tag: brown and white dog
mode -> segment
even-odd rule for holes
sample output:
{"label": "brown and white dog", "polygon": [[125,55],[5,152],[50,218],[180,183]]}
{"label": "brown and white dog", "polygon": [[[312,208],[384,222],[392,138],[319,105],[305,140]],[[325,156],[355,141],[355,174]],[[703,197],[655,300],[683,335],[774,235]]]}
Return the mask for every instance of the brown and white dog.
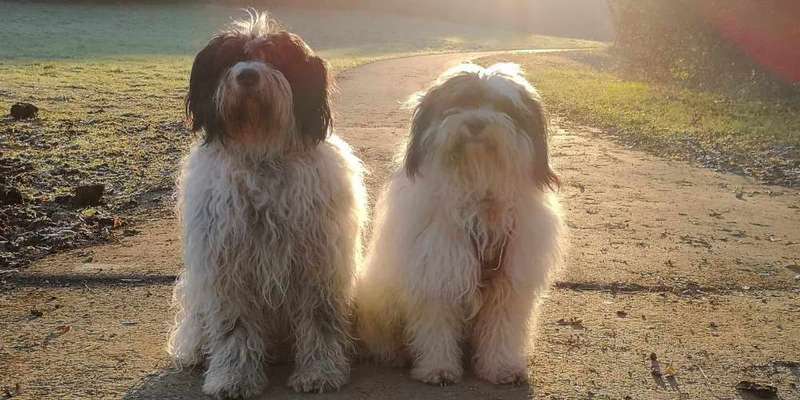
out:
{"label": "brown and white dog", "polygon": [[464,64],[444,73],[433,87],[419,97],[402,168],[396,172],[378,201],[373,236],[357,288],[356,303],[359,336],[376,359],[388,362],[402,361],[405,352],[413,358],[412,377],[431,384],[446,384],[458,381],[462,375],[462,343],[471,344],[473,369],[477,376],[493,383],[512,383],[526,380],[532,313],[561,257],[563,229],[561,211],[553,189],[559,182],[548,161],[547,122],[540,97],[514,64],[498,64],[485,69],[473,64]]}
{"label": "brown and white dog", "polygon": [[281,30],[266,15],[252,12],[249,18],[216,35],[194,58],[186,107],[194,131],[203,131],[204,141],[193,146],[184,163],[179,182],[178,210],[182,225],[185,267],[174,290],[174,304],[179,309],[167,348],[181,366],[206,363],[203,392],[220,397],[251,397],[267,386],[266,367],[288,336],[293,348],[295,369],[288,382],[296,391],[319,392],[338,389],[349,380],[349,321],[352,283],[361,255],[361,230],[367,216],[362,164],[341,139],[330,133],[331,115],[328,97],[330,86],[326,65],[297,35]]}

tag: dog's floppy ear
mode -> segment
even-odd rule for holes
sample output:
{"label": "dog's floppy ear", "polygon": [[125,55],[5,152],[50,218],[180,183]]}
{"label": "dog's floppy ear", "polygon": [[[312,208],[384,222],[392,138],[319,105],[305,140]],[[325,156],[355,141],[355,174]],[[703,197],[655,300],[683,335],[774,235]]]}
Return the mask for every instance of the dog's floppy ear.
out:
{"label": "dog's floppy ear", "polygon": [[550,165],[549,159],[548,138],[549,131],[547,115],[539,96],[535,91],[527,91],[523,95],[524,103],[527,110],[526,116],[523,120],[523,127],[527,134],[531,137],[534,148],[534,162],[532,174],[535,183],[538,187],[543,189],[546,187],[552,190],[558,189],[560,181]]}
{"label": "dog's floppy ear", "polygon": [[223,132],[222,120],[218,114],[214,98],[220,78],[228,66],[243,56],[241,46],[230,42],[235,39],[224,36],[217,36],[210,41],[207,46],[198,53],[193,63],[190,77],[189,88],[185,103],[187,120],[192,132],[203,130],[205,134],[204,138],[205,144],[218,140],[222,140]]}
{"label": "dog's floppy ear", "polygon": [[410,131],[410,136],[403,163],[405,171],[408,177],[412,179],[418,175],[421,166],[428,154],[428,146],[425,136],[435,116],[435,107],[436,99],[441,91],[438,87],[434,87],[426,93],[416,93],[406,104],[411,104],[416,103],[413,113]]}
{"label": "dog's floppy ear", "polygon": [[301,67],[302,71],[297,71],[298,79],[292,84],[295,117],[299,132],[314,143],[318,143],[324,140],[329,133],[333,122],[329,97],[330,86],[328,68],[324,60],[316,56],[309,56]]}

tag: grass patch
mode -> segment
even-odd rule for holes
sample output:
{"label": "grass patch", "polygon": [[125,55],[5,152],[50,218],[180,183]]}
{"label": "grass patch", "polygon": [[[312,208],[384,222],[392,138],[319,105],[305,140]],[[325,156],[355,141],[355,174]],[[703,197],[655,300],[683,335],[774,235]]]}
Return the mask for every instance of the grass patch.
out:
{"label": "grass patch", "polygon": [[59,195],[81,181],[109,178],[118,182],[112,193],[130,195],[144,189],[141,181],[156,182],[157,187],[167,184],[171,177],[169,164],[175,163],[178,152],[188,139],[181,124],[181,112],[185,91],[188,59],[163,58],[136,62],[66,62],[60,61],[26,64],[22,68],[18,65],[0,64],[0,73],[4,81],[3,90],[8,92],[0,102],[0,108],[7,110],[15,98],[37,104],[42,118],[28,122],[5,122],[2,126],[0,141],[5,158],[20,158],[31,164],[33,173],[20,176],[16,183],[31,195]]}
{"label": "grass patch", "polygon": [[668,156],[692,159],[706,166],[748,175],[770,183],[792,186],[800,185],[800,117],[800,97],[767,100],[749,97],[739,97],[626,78],[611,67],[613,60],[607,52],[600,50],[591,52],[553,55],[518,55],[480,59],[483,65],[499,61],[512,61],[522,64],[530,80],[541,92],[550,110],[574,122],[604,128],[626,141]]}

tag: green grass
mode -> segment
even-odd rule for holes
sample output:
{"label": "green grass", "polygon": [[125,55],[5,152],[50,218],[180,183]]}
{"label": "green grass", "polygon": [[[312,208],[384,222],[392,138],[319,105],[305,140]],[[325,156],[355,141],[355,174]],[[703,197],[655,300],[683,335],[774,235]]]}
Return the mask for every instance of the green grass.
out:
{"label": "green grass", "polygon": [[14,100],[32,102],[40,108],[40,119],[28,122],[5,123],[0,134],[0,147],[5,158],[18,158],[30,164],[30,170],[19,176],[16,183],[32,197],[45,195],[54,196],[70,191],[75,184],[87,181],[108,182],[117,200],[170,185],[175,162],[190,138],[180,125],[187,70],[187,59],[160,57],[148,61],[100,62],[78,62],[48,61],[19,65],[3,63],[0,67],[3,83],[2,90],[12,94],[0,100],[0,108],[7,110]]}
{"label": "green grass", "polygon": [[[244,16],[243,11],[236,8],[198,4],[190,6],[173,4],[159,5],[138,4],[128,5],[27,3],[3,2],[0,6],[0,60],[70,59],[75,60],[144,58],[155,55],[191,56],[202,47],[213,33],[230,22],[231,18]],[[411,52],[532,48],[559,48],[598,47],[598,42],[538,35],[496,28],[362,11],[340,11],[278,8],[270,11],[287,28],[299,34],[315,49],[334,58],[360,58]]]}
{"label": "green grass", "polygon": [[701,159],[706,165],[746,173],[776,183],[793,183],[783,181],[787,169],[800,167],[800,98],[790,98],[767,100],[747,97],[743,98],[626,78],[608,68],[610,56],[605,51],[599,50],[583,54],[541,55],[520,55],[484,59],[479,62],[486,64],[501,60],[518,62],[523,65],[530,80],[541,92],[550,110],[574,122],[611,130],[621,138],[666,155]]}

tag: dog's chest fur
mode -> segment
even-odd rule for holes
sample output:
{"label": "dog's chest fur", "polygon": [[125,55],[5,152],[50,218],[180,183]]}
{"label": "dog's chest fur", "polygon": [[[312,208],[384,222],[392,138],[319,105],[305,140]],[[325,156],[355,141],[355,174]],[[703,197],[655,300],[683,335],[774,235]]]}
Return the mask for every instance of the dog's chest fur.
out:
{"label": "dog's chest fur", "polygon": [[323,222],[325,213],[333,206],[332,183],[321,177],[322,171],[310,159],[285,160],[278,163],[243,164],[228,160],[222,161],[205,174],[207,181],[198,202],[193,205],[201,214],[207,229],[205,239],[219,265],[217,285],[237,287],[241,290],[255,292],[271,306],[279,306],[295,288],[291,287],[301,281],[304,269],[319,265],[325,261],[316,244],[330,239],[330,233]]}
{"label": "dog's chest fur", "polygon": [[312,240],[319,217],[328,194],[318,189],[324,189],[319,180],[318,172],[311,167],[298,165],[299,163],[287,162],[279,165],[262,165],[257,168],[233,170],[227,178],[231,192],[229,201],[233,206],[221,211],[230,214],[222,218],[237,220],[243,232],[229,231],[226,240],[233,247],[248,246],[247,252],[251,254],[258,253],[258,248],[268,246],[272,252],[270,259],[276,255],[276,247],[284,247],[286,252],[285,256],[294,259],[293,250],[285,247],[290,243],[300,243],[304,240]]}
{"label": "dog's chest fur", "polygon": [[281,165],[264,165],[251,169],[240,169],[232,172],[229,177],[232,197],[241,203],[241,207],[234,207],[230,209],[236,218],[240,218],[250,230],[250,234],[263,239],[270,239],[270,235],[281,233],[269,228],[280,226],[287,233],[297,234],[294,230],[315,217],[321,205],[319,195],[297,185],[306,184],[319,187],[318,176],[312,170],[305,170],[289,163]]}
{"label": "dog's chest fur", "polygon": [[491,197],[487,197],[472,205],[473,211],[466,221],[466,229],[476,258],[480,267],[482,280],[489,279],[495,274],[502,269],[507,245],[514,228],[513,209],[507,205]]}

